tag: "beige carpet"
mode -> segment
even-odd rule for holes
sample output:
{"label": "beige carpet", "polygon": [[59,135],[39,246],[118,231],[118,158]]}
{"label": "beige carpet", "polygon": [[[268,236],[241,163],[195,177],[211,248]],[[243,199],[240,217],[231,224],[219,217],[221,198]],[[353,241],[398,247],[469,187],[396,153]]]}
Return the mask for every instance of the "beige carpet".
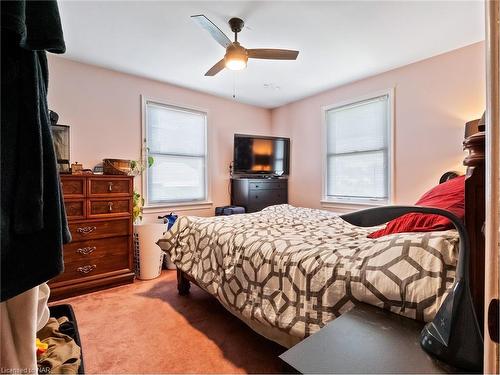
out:
{"label": "beige carpet", "polygon": [[82,342],[86,373],[273,373],[282,371],[278,356],[286,349],[261,337],[227,311],[212,297],[197,287],[192,285],[190,296],[182,297],[176,293],[176,271],[164,271],[159,278],[148,281],[136,281],[132,284],[63,300],[56,303],[69,303],[73,306],[78,322]]}

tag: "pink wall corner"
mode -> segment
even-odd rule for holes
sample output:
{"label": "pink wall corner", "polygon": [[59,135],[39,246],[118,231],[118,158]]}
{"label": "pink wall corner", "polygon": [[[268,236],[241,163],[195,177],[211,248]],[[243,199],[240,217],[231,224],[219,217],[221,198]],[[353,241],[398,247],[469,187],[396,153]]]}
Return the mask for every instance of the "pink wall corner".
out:
{"label": "pink wall corner", "polygon": [[[205,216],[213,215],[215,206],[229,205],[229,165],[232,159],[234,133],[271,134],[271,110],[234,102],[229,100],[160,82],[65,59],[51,54],[49,60],[50,81],[49,94],[49,107],[60,115],[59,123],[71,125],[71,160],[83,163],[85,168],[91,168],[104,158],[139,159],[141,150],[141,95],[169,103],[206,109],[208,113],[209,141],[209,168],[213,206],[207,209],[183,211],[176,211],[182,214]],[[141,191],[141,180],[136,178],[136,189]],[[146,216],[146,220],[155,219],[157,212]]]}
{"label": "pink wall corner", "polygon": [[424,191],[436,184],[441,174],[448,170],[464,170],[462,166],[463,157],[462,144],[465,122],[480,117],[485,107],[485,75],[484,42],[475,44],[327,91],[273,110],[272,115],[273,134],[292,137],[291,173],[289,184],[290,203],[294,205],[319,208],[322,192],[322,141],[321,137],[322,107],[394,87],[395,133],[395,155],[394,203],[413,204]]}

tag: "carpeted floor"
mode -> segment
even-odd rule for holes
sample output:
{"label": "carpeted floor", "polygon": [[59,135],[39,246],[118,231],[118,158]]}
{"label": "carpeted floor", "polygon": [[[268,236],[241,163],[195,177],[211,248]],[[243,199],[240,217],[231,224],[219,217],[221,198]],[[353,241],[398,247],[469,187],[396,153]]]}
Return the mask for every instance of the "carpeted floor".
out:
{"label": "carpeted floor", "polygon": [[69,303],[73,306],[78,321],[87,373],[274,373],[282,371],[278,356],[286,349],[261,337],[227,311],[212,297],[197,287],[192,285],[190,296],[182,297],[176,293],[176,271],[164,271],[159,278],[148,281],[137,281],[133,284],[71,298],[56,303]]}

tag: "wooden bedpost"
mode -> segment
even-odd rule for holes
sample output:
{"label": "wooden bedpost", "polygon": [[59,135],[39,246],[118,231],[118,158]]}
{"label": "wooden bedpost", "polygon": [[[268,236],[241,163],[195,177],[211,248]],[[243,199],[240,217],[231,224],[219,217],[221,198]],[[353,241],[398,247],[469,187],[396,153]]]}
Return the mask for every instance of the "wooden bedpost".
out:
{"label": "wooden bedpost", "polygon": [[484,222],[485,224],[485,131],[473,134],[463,141],[464,149],[469,152],[463,163],[467,168],[465,184],[465,223],[470,239],[471,252],[470,261],[470,287],[474,304],[481,329],[483,327],[484,313],[485,253]]}
{"label": "wooden bedpost", "polygon": [[190,286],[190,282],[185,273],[179,269],[177,269],[177,287],[179,295],[183,296],[189,294]]}

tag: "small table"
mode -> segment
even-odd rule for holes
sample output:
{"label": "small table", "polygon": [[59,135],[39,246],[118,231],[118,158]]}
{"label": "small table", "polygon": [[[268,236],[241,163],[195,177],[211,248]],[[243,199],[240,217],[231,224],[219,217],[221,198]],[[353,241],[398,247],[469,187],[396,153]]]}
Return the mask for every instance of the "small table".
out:
{"label": "small table", "polygon": [[459,370],[433,358],[420,347],[420,332],[425,324],[369,305],[361,304],[328,324],[318,332],[299,343],[280,356],[287,370],[297,371],[304,374],[319,373],[455,373]]}

